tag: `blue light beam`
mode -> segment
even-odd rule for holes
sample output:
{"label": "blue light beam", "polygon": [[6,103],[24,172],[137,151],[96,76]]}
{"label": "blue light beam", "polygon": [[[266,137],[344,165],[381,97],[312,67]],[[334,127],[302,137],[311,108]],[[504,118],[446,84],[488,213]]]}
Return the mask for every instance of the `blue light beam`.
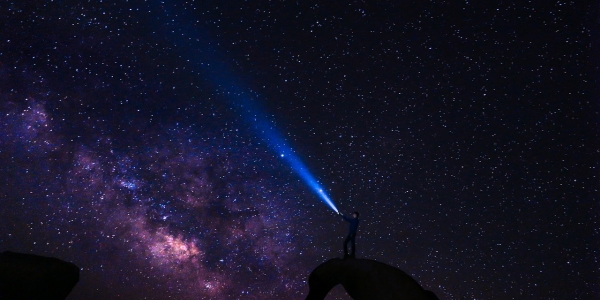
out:
{"label": "blue light beam", "polygon": [[[304,164],[300,158],[285,141],[273,126],[270,126],[266,119],[255,113],[249,113],[254,116],[253,120],[257,130],[267,142],[272,150],[276,152],[298,175],[315,193],[320,199],[334,211],[337,213],[339,212],[337,208],[324,189]],[[250,112],[254,111],[254,109],[247,111]]]}
{"label": "blue light beam", "polygon": [[262,110],[258,109],[257,105],[247,94],[252,93],[251,89],[244,87],[243,81],[233,74],[231,66],[225,61],[229,61],[213,45],[220,43],[214,43],[207,33],[199,27],[202,22],[198,22],[197,16],[192,16],[183,10],[177,9],[176,5],[171,5],[167,2],[161,2],[161,5],[154,5],[155,10],[160,13],[158,33],[169,39],[172,44],[189,63],[189,66],[196,66],[199,74],[203,74],[202,79],[207,81],[234,106],[268,144],[315,193],[318,197],[334,211],[339,211],[324,189],[284,139],[264,115]]}

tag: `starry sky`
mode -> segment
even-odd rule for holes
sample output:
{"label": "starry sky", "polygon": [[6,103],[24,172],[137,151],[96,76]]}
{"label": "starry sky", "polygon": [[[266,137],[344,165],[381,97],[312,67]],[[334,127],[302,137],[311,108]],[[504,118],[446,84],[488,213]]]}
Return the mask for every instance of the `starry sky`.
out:
{"label": "starry sky", "polygon": [[[279,133],[344,214],[359,210],[362,219],[357,239],[357,257],[377,260],[402,269],[441,299],[590,299],[600,297],[600,233],[597,178],[598,130],[597,52],[597,5],[564,1],[530,1],[481,4],[468,1],[389,1],[375,4],[363,1],[51,1],[6,1],[0,5],[0,202],[0,249],[58,257],[81,267],[81,279],[68,299],[303,299],[308,291],[307,276],[319,263],[342,255],[342,244],[348,227],[274,150],[264,129]],[[341,288],[335,288],[326,299],[350,299]]]}

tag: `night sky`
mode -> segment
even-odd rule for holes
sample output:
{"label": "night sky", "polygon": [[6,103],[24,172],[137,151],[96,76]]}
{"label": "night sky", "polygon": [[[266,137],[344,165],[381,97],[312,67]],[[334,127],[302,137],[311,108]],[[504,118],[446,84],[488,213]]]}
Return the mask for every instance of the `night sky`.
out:
{"label": "night sky", "polygon": [[[469,1],[392,1],[385,3],[318,1],[57,1],[4,1],[0,6],[0,249],[57,257],[79,265],[82,278],[68,299],[303,299],[308,292],[307,275],[321,262],[343,255],[342,244],[349,227],[304,182],[265,138],[264,128],[279,133],[343,212],[359,211],[362,218],[357,239],[357,257],[378,260],[403,270],[443,299],[600,299],[600,233],[598,195],[598,103],[597,4],[571,1],[525,1],[483,5]],[[326,299],[350,299],[340,287]]]}

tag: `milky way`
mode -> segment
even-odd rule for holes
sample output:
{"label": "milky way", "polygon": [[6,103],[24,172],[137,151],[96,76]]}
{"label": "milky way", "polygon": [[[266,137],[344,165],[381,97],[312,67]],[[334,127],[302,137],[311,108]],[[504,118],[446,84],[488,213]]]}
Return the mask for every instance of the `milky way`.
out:
{"label": "milky way", "polygon": [[[199,295],[209,297],[248,297],[283,296],[302,287],[305,274],[295,274],[294,269],[302,269],[295,257],[313,249],[298,249],[298,243],[306,242],[306,229],[295,225],[292,218],[299,214],[289,208],[302,209],[295,194],[302,193],[301,184],[269,166],[274,165],[273,158],[249,146],[231,144],[227,139],[212,141],[197,140],[181,128],[166,129],[162,132],[144,134],[137,146],[128,145],[128,149],[116,150],[108,137],[101,137],[95,145],[78,145],[65,149],[64,137],[54,133],[55,127],[41,104],[29,99],[22,108],[12,107],[2,120],[12,126],[4,136],[5,142],[16,148],[7,153],[13,162],[22,166],[17,182],[28,185],[23,196],[4,211],[6,215],[23,211],[23,206],[37,210],[31,217],[14,214],[17,224],[25,224],[32,229],[45,231],[42,243],[54,251],[65,248],[76,251],[89,260],[108,254],[111,266],[99,258],[98,265],[89,268],[116,275],[103,284],[108,286],[130,281],[139,277],[129,285],[137,286],[139,281],[149,292],[166,286],[171,297],[193,298]],[[134,293],[136,286],[119,293]],[[255,285],[259,285],[264,294],[257,293]],[[19,238],[10,232],[9,238]],[[84,267],[83,274],[92,271]],[[87,247],[81,250],[82,240]],[[37,183],[27,180],[29,176]]]}
{"label": "milky way", "polygon": [[[82,277],[68,299],[302,299],[308,293],[307,276],[319,263],[342,255],[342,242],[348,228],[295,173],[264,138],[276,132],[312,172],[343,213],[359,210],[362,219],[357,239],[358,257],[377,260],[402,269],[443,299],[591,299],[600,296],[597,184],[597,101],[592,101],[596,70],[591,66],[596,9],[568,2],[487,5],[440,2],[371,5],[360,2],[338,4],[285,2],[149,2],[138,0],[121,3],[37,2],[24,1],[3,5],[0,51],[0,202],[0,249],[57,257],[79,265]],[[327,299],[349,299],[342,289],[335,289]],[[261,110],[247,110],[251,102]],[[239,94],[250,102],[240,104]]]}

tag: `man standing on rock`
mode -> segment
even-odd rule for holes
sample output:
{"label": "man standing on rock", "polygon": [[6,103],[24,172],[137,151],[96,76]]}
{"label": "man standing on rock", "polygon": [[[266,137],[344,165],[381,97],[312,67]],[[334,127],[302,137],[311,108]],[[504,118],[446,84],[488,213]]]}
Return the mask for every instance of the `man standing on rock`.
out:
{"label": "man standing on rock", "polygon": [[[352,213],[352,218],[343,215],[339,211],[338,213],[345,221],[350,223],[349,229],[349,233],[347,237],[344,242],[344,259],[351,258],[355,258],[356,247],[355,244],[355,239],[359,222],[359,213],[356,211]],[[348,243],[351,242],[352,249],[350,254],[348,254]]]}

